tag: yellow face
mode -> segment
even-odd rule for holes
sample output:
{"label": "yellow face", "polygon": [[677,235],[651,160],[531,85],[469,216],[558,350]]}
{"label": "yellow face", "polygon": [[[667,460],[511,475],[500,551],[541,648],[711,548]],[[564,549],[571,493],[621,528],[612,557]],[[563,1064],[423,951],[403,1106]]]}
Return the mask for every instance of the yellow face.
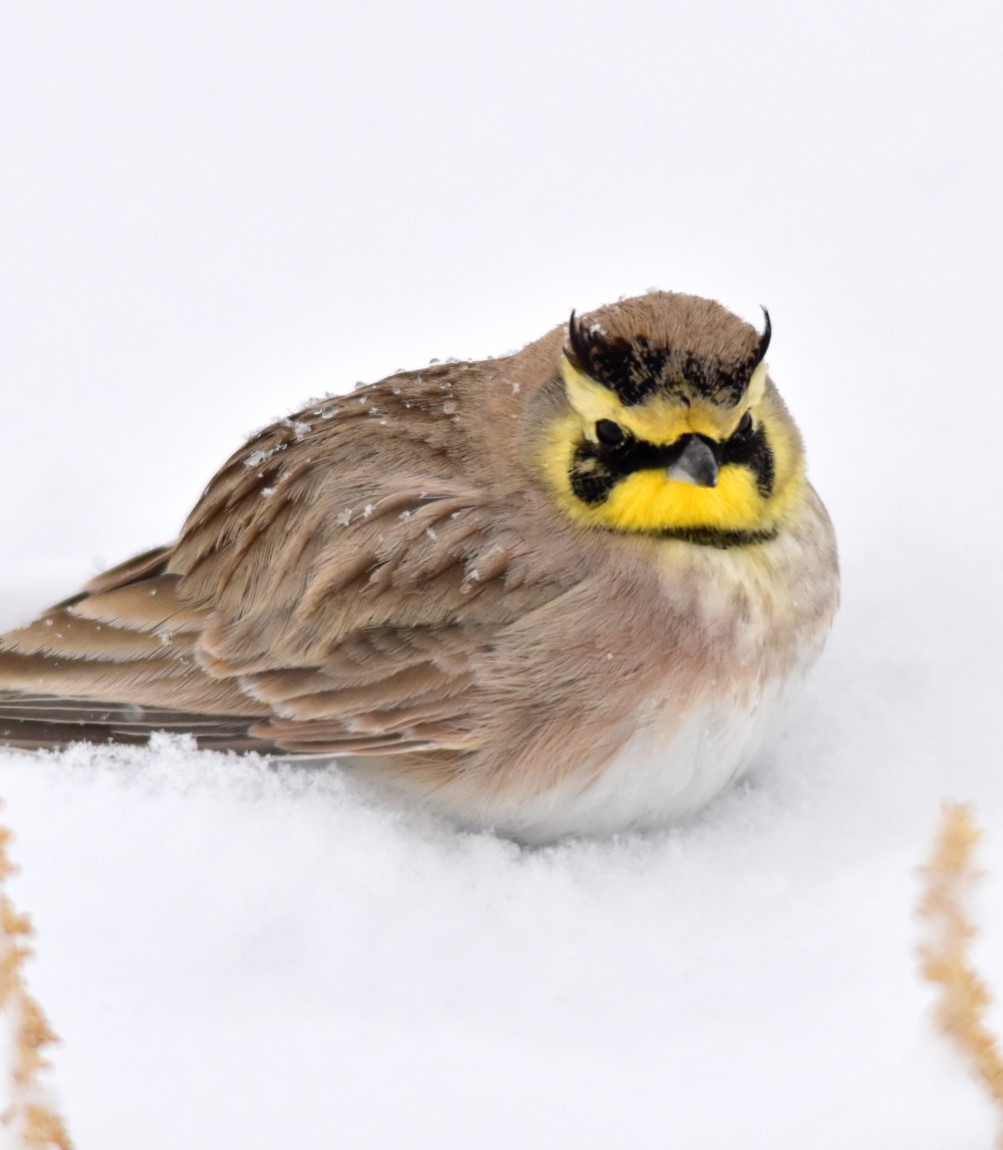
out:
{"label": "yellow face", "polygon": [[766,363],[758,365],[739,404],[725,406],[694,394],[683,400],[658,393],[635,405],[623,405],[614,392],[592,379],[564,357],[562,371],[569,407],[550,427],[545,449],[545,470],[563,508],[578,521],[611,530],[683,538],[720,547],[769,539],[801,501],[804,488],[804,467],[799,435],[782,405],[767,387]]}

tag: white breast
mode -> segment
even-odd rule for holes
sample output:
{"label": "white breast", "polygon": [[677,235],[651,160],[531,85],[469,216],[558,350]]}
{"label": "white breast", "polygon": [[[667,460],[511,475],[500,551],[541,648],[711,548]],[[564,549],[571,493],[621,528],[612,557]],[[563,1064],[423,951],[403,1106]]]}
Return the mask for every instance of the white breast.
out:
{"label": "white breast", "polygon": [[573,775],[552,790],[532,798],[499,796],[492,809],[479,811],[478,822],[494,826],[497,831],[529,842],[543,842],[567,835],[598,835],[662,827],[699,809],[744,772],[775,735],[800,694],[804,676],[769,682],[757,694],[739,698],[731,694],[697,705],[681,722],[675,719],[670,730],[666,717],[654,712],[598,776]]}

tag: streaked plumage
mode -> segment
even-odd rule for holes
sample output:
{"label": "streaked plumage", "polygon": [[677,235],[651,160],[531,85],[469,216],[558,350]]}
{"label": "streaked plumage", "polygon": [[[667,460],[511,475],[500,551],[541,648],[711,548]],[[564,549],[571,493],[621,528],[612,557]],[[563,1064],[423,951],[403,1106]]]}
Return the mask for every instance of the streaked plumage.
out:
{"label": "streaked plumage", "polygon": [[503,359],[431,366],[313,405],[259,433],[211,481],[176,543],[105,573],[74,597],[0,640],[0,742],[23,747],[58,746],[75,739],[142,741],[155,729],[193,732],[202,746],[291,755],[334,755],[468,826],[489,826],[529,840],[657,825],[699,806],[746,767],[788,707],[826,638],[839,592],[835,544],[827,513],[804,476],[800,438],[761,362],[768,338],[712,301],[656,292],[598,310]]}

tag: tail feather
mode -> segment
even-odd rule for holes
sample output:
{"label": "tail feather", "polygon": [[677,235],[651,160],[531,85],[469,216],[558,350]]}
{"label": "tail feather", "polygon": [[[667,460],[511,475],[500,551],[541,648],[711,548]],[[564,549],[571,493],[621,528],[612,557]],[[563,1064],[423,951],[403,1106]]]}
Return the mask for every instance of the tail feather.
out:
{"label": "tail feather", "polygon": [[242,751],[258,751],[263,754],[277,754],[277,745],[248,733],[252,719],[231,716],[194,713],[128,704],[105,703],[0,692],[0,743],[9,748],[26,750],[57,749],[74,742],[144,744],[154,730],[193,735],[199,748]]}
{"label": "tail feather", "polygon": [[200,746],[271,753],[275,747],[269,740],[249,735],[250,726],[270,713],[267,705],[247,697],[235,680],[208,675],[195,656],[195,641],[205,619],[176,596],[178,577],[168,572],[169,547],[140,556],[92,580],[80,594],[63,602],[25,626],[0,637],[0,744],[25,749],[53,748],[77,741],[141,743],[155,730],[193,733]]}

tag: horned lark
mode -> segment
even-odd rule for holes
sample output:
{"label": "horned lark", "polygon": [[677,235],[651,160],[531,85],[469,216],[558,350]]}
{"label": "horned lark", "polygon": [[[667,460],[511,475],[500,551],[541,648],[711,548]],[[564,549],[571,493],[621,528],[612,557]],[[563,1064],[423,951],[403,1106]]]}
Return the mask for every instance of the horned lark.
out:
{"label": "horned lark", "polygon": [[769,316],[761,333],[711,300],[653,292],[575,318],[512,356],[406,372],[311,406],[261,432],[235,454],[210,483],[174,544],[127,561],[0,642],[0,740],[20,748],[56,747],[75,740],[141,742],[155,729],[193,733],[201,747],[335,758],[470,827],[489,827],[529,841],[657,826],[698,808],[748,767],[787,711],[827,636],[838,595],[837,554],[830,520],[805,475],[801,438],[766,370]]}

